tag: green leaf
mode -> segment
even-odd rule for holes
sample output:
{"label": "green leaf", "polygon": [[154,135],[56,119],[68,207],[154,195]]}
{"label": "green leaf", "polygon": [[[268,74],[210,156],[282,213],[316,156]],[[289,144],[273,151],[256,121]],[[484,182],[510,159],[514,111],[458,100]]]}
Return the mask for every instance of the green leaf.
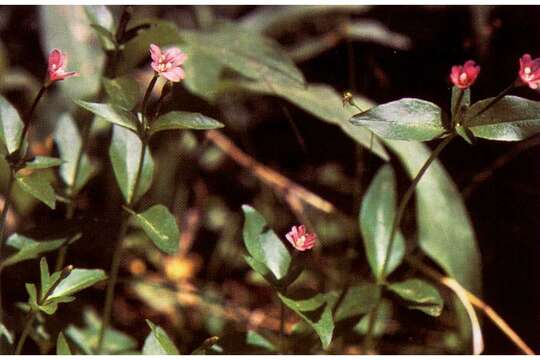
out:
{"label": "green leaf", "polygon": [[81,76],[58,82],[60,88],[64,96],[76,99],[88,99],[98,94],[100,87],[100,77],[104,68],[105,56],[90,26],[90,22],[83,6],[78,5],[74,6],[47,6],[39,8],[40,14],[39,22],[42,26],[42,31],[38,32],[42,35],[43,53],[48,54],[51,49],[58,48],[68,55],[69,61],[67,70],[80,72]]}
{"label": "green leaf", "polygon": [[[337,322],[349,318],[365,314],[375,307],[377,302],[380,297],[380,287],[372,283],[362,283],[349,287],[347,291],[335,313],[334,320]],[[336,290],[328,295],[332,300],[332,307],[334,307],[339,295]]]}
{"label": "green leaf", "polygon": [[149,48],[150,44],[152,43],[165,48],[169,45],[177,45],[180,41],[177,27],[174,22],[156,19],[140,19],[135,21],[130,21],[128,31],[136,26],[144,24],[149,24],[148,28],[140,30],[135,37],[124,44],[124,49],[122,53],[122,60],[119,65],[121,73],[124,73],[140,64],[143,60],[148,59],[148,64],[150,63],[149,58],[150,57]]}
{"label": "green leaf", "polygon": [[52,187],[44,173],[38,171],[34,171],[29,175],[22,175],[21,173],[17,173],[15,177],[16,183],[22,190],[31,195],[45,204],[52,209],[55,209],[56,195]]}
{"label": "green leaf", "polygon": [[35,285],[30,283],[25,283],[25,288],[29,296],[28,303],[29,306],[30,304],[30,308],[35,311],[39,311],[39,308],[37,304],[38,298],[37,293],[37,289]]}
{"label": "green leaf", "polygon": [[182,111],[172,111],[160,116],[151,124],[150,133],[153,134],[160,131],[169,130],[184,129],[207,130],[221,128],[225,126],[216,120],[199,113],[186,112]]}
{"label": "green leaf", "polygon": [[370,185],[363,199],[359,219],[359,223],[369,264],[374,277],[378,280],[383,280],[397,268],[401,264],[405,251],[405,242],[403,236],[399,231],[396,233],[388,265],[386,269],[386,273],[382,273],[386,256],[390,242],[391,231],[396,213],[396,183],[394,174],[391,165],[387,164],[380,169]]}
{"label": "green leaf", "polygon": [[7,245],[18,250],[17,252],[11,255],[1,262],[0,267],[6,267],[23,261],[37,258],[41,254],[58,249],[65,241],[65,239],[58,239],[39,242],[24,236],[15,233],[8,238],[6,242]]}
{"label": "green leaf", "polygon": [[185,79],[183,83],[190,92],[207,100],[212,101],[216,98],[219,84],[220,76],[223,71],[223,65],[211,56],[205,54],[195,47],[187,45],[182,47],[183,51],[187,54],[187,59],[183,65],[185,73]]}
{"label": "green leaf", "polygon": [[[392,319],[393,311],[392,305],[390,301],[383,299],[380,306],[377,310],[374,327],[372,333],[373,337],[378,338],[385,334],[388,325],[391,319]],[[364,336],[368,333],[369,321],[371,314],[376,309],[372,309],[369,314],[365,315],[354,327],[354,331]]]}
{"label": "green leaf", "polygon": [[365,126],[381,137],[388,139],[401,140],[427,141],[441,136],[445,131],[442,121],[442,110],[436,105],[430,102],[423,100],[411,98],[404,98],[399,100],[380,105],[356,115],[351,120],[351,124],[359,126]]}
{"label": "green leaf", "polygon": [[143,348],[143,355],[180,355],[178,350],[171,339],[167,335],[165,331],[160,327],[154,324],[150,320],[146,320],[146,321],[150,328],[151,332],[146,339]]}
{"label": "green leaf", "polygon": [[476,141],[476,139],[474,135],[469,128],[465,127],[460,124],[457,124],[455,128],[457,134],[461,136],[464,140],[470,144],[474,144]]}
{"label": "green leaf", "polygon": [[53,167],[60,166],[63,162],[63,160],[58,158],[45,156],[36,156],[30,161],[25,163],[25,168],[30,169],[45,169]]}
{"label": "green leaf", "polygon": [[109,156],[111,160],[116,179],[124,198],[127,203],[134,203],[143,195],[147,192],[151,185],[154,171],[154,163],[149,148],[146,147],[141,177],[136,197],[134,194],[136,182],[138,174],[140,158],[143,144],[137,135],[132,132],[116,125],[113,129],[113,133],[109,151]]}
{"label": "green leaf", "polygon": [[265,265],[273,274],[277,280],[283,279],[288,272],[291,261],[291,257],[287,249],[283,243],[272,230],[263,231],[266,226],[266,220],[253,208],[243,204],[242,209],[245,216],[245,220],[243,230],[243,235],[244,243],[249,253],[256,261]]}
{"label": "green leaf", "polygon": [[4,337],[6,339],[8,343],[12,345],[14,344],[14,340],[13,336],[3,323],[0,323],[0,335]]}
{"label": "green leaf", "polygon": [[50,275],[47,261],[44,256],[40,260],[40,294],[38,298],[43,299],[47,292],[51,287],[54,283],[54,282],[59,280],[60,274],[59,272],[53,279]]}
{"label": "green leaf", "polygon": [[402,50],[408,50],[411,46],[411,39],[408,37],[399,33],[393,32],[382,23],[374,20],[356,20],[354,21],[348,21],[344,23],[342,29],[343,35],[349,39],[357,41],[365,41],[374,42],[386,46]]}
{"label": "green leaf", "polygon": [[95,269],[74,269],[68,276],[59,283],[46,300],[49,301],[62,298],[63,297],[68,297],[78,292],[106,279],[107,277],[103,270]]}
{"label": "green leaf", "polygon": [[332,308],[330,303],[322,294],[318,294],[311,298],[300,300],[291,299],[278,292],[278,296],[285,305],[292,310],[314,329],[320,339],[323,349],[327,349],[331,342],[334,328],[334,323],[332,317]]}
{"label": "green leaf", "polygon": [[175,254],[178,250],[180,234],[175,218],[164,205],[155,205],[141,213],[136,214],[135,218],[137,222],[142,228],[147,235],[159,249],[169,254]]}
{"label": "green leaf", "polygon": [[[71,325],[66,329],[66,334],[73,342],[85,354],[90,355],[94,354],[94,350],[97,346],[100,330],[102,325],[102,321],[92,309],[86,308],[83,313],[84,327],[81,328]],[[121,354],[129,352],[133,350],[137,347],[137,343],[135,339],[119,331],[114,329],[109,325],[105,332],[102,354]]]}
{"label": "green leaf", "polygon": [[91,24],[90,26],[94,29],[100,41],[102,48],[108,51],[114,51],[115,47],[115,43],[116,41],[114,35],[108,30],[102,26],[97,24]]}
{"label": "green leaf", "polygon": [[18,148],[24,125],[17,111],[4,97],[0,96],[0,139],[6,147],[9,154],[11,154],[18,150]]}
{"label": "green leaf", "polygon": [[388,286],[389,289],[403,299],[408,302],[407,307],[413,309],[419,310],[431,316],[437,317],[441,314],[444,302],[437,289],[430,284],[420,279],[409,279],[403,282],[395,283]]}
{"label": "green leaf", "polygon": [[112,104],[127,110],[132,110],[137,105],[140,96],[138,83],[131,77],[127,76],[123,76],[112,79],[103,78],[103,82],[104,88]]}
{"label": "green leaf", "polygon": [[138,121],[136,117],[129,111],[118,106],[104,103],[93,103],[80,100],[74,100],[74,102],[83,108],[113,124],[115,124],[131,130],[137,133],[138,127]]}
{"label": "green leaf", "polygon": [[530,100],[515,96],[506,96],[477,117],[476,114],[483,110],[493,98],[490,98],[477,102],[471,106],[465,117],[464,123],[472,132],[477,137],[493,140],[508,141],[519,141],[527,138],[540,132],[540,102]]}
{"label": "green leaf", "polygon": [[91,24],[90,26],[95,30],[99,40],[103,49],[110,51],[115,49],[115,38],[113,34],[115,27],[114,17],[106,5],[85,5],[84,8],[86,15]]}
{"label": "green leaf", "polygon": [[57,339],[56,351],[56,355],[72,355],[72,353],[66,340],[62,332],[60,332]]}
{"label": "green leaf", "polygon": [[[270,85],[264,82],[258,82],[236,80],[228,82],[222,82],[220,93],[223,91],[228,91],[236,89],[271,95],[279,96],[287,100],[315,116],[325,121],[341,127],[344,132],[362,146],[370,150],[384,160],[389,160],[388,154],[378,138],[373,135],[367,128],[355,126],[351,124],[350,119],[355,113],[354,109],[350,106],[343,106],[342,99],[335,90],[326,85],[310,84],[304,87],[291,86],[287,86],[280,84],[274,84]],[[355,96],[355,101],[363,106],[365,101],[361,98]]]}
{"label": "green leaf", "polygon": [[[417,237],[419,245],[425,253],[466,288],[476,294],[481,294],[481,260],[474,233],[473,228],[460,193],[440,162],[436,160],[431,165],[417,186],[416,193],[416,201],[418,232]],[[386,141],[387,145],[398,155],[410,177],[414,177],[430,155],[430,151],[425,145],[413,142],[393,141]]]}
{"label": "green leaf", "polygon": [[57,124],[54,134],[54,138],[58,148],[60,156],[63,162],[60,167],[60,175],[65,183],[72,189],[72,195],[76,195],[97,172],[97,167],[90,160],[86,153],[82,154],[79,165],[79,170],[77,174],[77,179],[75,179],[77,162],[82,145],[82,140],[77,126],[70,114],[64,113],[60,118]]}
{"label": "green leaf", "polygon": [[180,35],[188,45],[194,48],[199,52],[210,56],[215,60],[244,76],[253,79],[281,83],[285,82],[290,85],[303,86],[304,78],[301,72],[287,56],[276,42],[257,33],[231,23],[223,23],[209,31],[182,31]]}
{"label": "green leaf", "polygon": [[272,352],[277,352],[277,349],[272,342],[271,342],[257,332],[253,330],[249,330],[246,335],[246,343],[249,345],[260,348]]}

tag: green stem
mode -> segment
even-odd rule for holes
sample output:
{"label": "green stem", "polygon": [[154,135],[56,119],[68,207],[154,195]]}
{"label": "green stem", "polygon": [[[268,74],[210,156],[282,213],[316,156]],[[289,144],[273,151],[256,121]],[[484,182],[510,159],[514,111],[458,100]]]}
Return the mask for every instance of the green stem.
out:
{"label": "green stem", "polygon": [[482,114],[498,102],[506,95],[515,87],[515,80],[514,82],[507,87],[507,88],[502,91],[494,98],[481,110],[472,116],[475,117],[479,116]]}
{"label": "green stem", "polygon": [[[97,353],[100,354],[102,350],[105,333],[110,323],[116,283],[118,279],[123,241],[127,232],[130,215],[124,215],[121,225],[113,256],[110,273],[110,278],[107,285],[105,304],[102,320],[102,324],[99,335],[97,349]],[[141,150],[138,167],[137,175],[134,186],[133,194],[130,200],[127,204],[127,208],[132,208],[134,203],[138,200],[137,195],[141,180],[146,151],[148,144],[146,133],[146,129],[148,125],[148,121],[146,115],[146,109],[149,96],[157,80],[158,76],[156,73],[149,84],[144,97],[142,105],[143,113],[143,134],[139,134],[142,142]]]}
{"label": "green stem", "polygon": [[[24,122],[23,129],[21,136],[19,140],[19,143],[17,148],[20,153],[23,143],[26,138],[31,125],[34,112],[40,100],[45,93],[48,87],[44,85],[40,89],[33,102]],[[24,154],[21,154],[20,161],[24,160]]]}
{"label": "green stem", "polygon": [[[457,135],[456,133],[452,133],[438,145],[420,169],[401,200],[392,225],[388,246],[385,255],[382,271],[382,275],[378,282],[378,286],[382,289],[386,280],[386,274],[389,264],[395,237],[406,208],[415,191],[418,184],[429,167],[442,151]],[[369,317],[368,331],[365,339],[366,351],[370,350],[372,336],[373,336],[374,323],[376,319],[376,313],[378,311],[373,311],[375,315]],[[378,309],[382,300],[382,296],[381,296],[374,310]]]}
{"label": "green stem", "polygon": [[284,304],[281,300],[280,303],[280,342],[281,352],[282,354],[286,354],[285,338],[285,308]]}
{"label": "green stem", "polygon": [[31,312],[28,314],[24,329],[18,341],[15,352],[15,355],[20,355],[22,351],[25,342],[30,332],[35,315],[35,313],[32,309]]}
{"label": "green stem", "polygon": [[465,91],[464,89],[460,89],[458,97],[455,106],[452,110],[452,129],[454,129],[459,120],[459,114],[458,112],[460,111],[461,105]]}

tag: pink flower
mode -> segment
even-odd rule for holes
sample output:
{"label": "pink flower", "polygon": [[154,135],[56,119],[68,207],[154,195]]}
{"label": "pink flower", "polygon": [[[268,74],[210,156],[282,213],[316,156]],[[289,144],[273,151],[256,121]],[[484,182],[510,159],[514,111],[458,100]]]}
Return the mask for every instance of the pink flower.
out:
{"label": "pink flower", "polygon": [[173,47],[166,50],[162,51],[160,47],[154,44],[150,44],[150,52],[152,60],[151,67],[158,73],[167,79],[173,82],[178,82],[183,79],[184,79],[185,75],[184,71],[181,66],[187,58],[186,54],[182,52],[179,48]]}
{"label": "pink flower", "polygon": [[461,89],[465,89],[471,86],[475,81],[480,71],[480,67],[476,65],[474,61],[470,60],[465,62],[463,66],[459,65],[453,66],[450,74],[450,78],[453,84],[457,87]]}
{"label": "pink flower", "polygon": [[293,226],[289,232],[286,235],[287,240],[292,244],[294,248],[300,251],[304,251],[313,248],[315,244],[317,238],[315,234],[307,232],[304,224],[299,226]]}
{"label": "pink flower", "polygon": [[67,57],[61,50],[57,49],[53,49],[50,53],[48,59],[48,74],[50,83],[61,80],[71,77],[79,76],[79,72],[68,72],[64,69],[67,65]]}
{"label": "pink flower", "polygon": [[520,63],[519,76],[524,85],[528,85],[532,89],[537,89],[540,84],[540,58],[532,59],[529,54],[524,54],[519,61]]}

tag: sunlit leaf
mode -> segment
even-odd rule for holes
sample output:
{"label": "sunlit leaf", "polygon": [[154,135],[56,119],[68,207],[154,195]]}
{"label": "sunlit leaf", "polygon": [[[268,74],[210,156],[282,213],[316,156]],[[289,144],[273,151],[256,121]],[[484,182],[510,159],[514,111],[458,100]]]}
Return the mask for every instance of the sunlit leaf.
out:
{"label": "sunlit leaf", "polygon": [[179,355],[179,352],[173,342],[166,333],[161,327],[154,324],[149,320],[146,321],[150,328],[151,332],[146,339],[143,348],[143,355]]}
{"label": "sunlit leaf", "polygon": [[103,78],[103,82],[104,88],[112,104],[119,106],[127,110],[132,110],[137,105],[140,96],[138,83],[130,76],[125,76],[112,79]]}
{"label": "sunlit leaf", "polygon": [[5,244],[17,250],[17,252],[9,256],[4,260],[2,262],[0,266],[3,267],[9,266],[23,261],[37,258],[41,254],[58,249],[65,241],[65,239],[59,239],[44,241],[36,241],[16,233],[11,235],[10,235]]}
{"label": "sunlit leaf", "polygon": [[179,111],[172,111],[158,117],[151,125],[150,132],[152,134],[160,131],[169,130],[193,129],[200,130],[207,130],[220,128],[224,126],[223,124],[207,116],[198,113]]}
{"label": "sunlit leaf", "polygon": [[32,159],[32,160],[25,163],[25,168],[32,169],[44,169],[59,166],[63,163],[63,160],[58,158],[51,157],[45,156],[37,156]]}
{"label": "sunlit leaf", "polygon": [[73,269],[69,275],[58,284],[46,300],[52,300],[73,295],[78,292],[106,279],[107,277],[103,270],[93,269]]}
{"label": "sunlit leaf", "polygon": [[93,103],[79,100],[75,100],[76,104],[109,122],[123,127],[132,130],[136,132],[138,128],[137,126],[138,122],[137,118],[133,114],[127,110],[117,105],[113,105],[104,103]]}
{"label": "sunlit leaf", "polygon": [[56,355],[72,355],[72,353],[66,340],[62,332],[60,332],[57,339],[56,351]]}
{"label": "sunlit leaf", "polygon": [[136,214],[135,218],[138,224],[140,225],[147,235],[160,250],[170,254],[175,254],[178,249],[180,234],[175,218],[164,205],[155,205],[141,213]]}
{"label": "sunlit leaf", "polygon": [[10,154],[18,150],[18,148],[24,125],[22,119],[17,111],[4,97],[0,96],[0,139],[5,146]]}
{"label": "sunlit leaf", "polygon": [[268,340],[260,334],[257,332],[253,330],[249,330],[246,335],[246,343],[249,345],[260,348],[272,352],[276,352],[277,350],[273,343]]}
{"label": "sunlit leaf", "polygon": [[404,98],[399,100],[380,105],[355,115],[351,120],[352,124],[358,126],[365,126],[381,137],[388,139],[402,140],[427,141],[441,136],[445,131],[442,120],[442,111],[438,106],[430,102],[424,100],[409,98]]}

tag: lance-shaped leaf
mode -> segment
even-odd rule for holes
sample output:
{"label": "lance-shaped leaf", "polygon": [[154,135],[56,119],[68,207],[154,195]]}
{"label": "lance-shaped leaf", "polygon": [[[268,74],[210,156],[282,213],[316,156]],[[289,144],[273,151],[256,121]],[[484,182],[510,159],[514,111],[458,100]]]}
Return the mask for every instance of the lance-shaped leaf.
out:
{"label": "lance-shaped leaf", "polygon": [[136,214],[135,218],[137,222],[142,228],[147,235],[159,249],[169,254],[175,254],[178,249],[180,234],[175,218],[164,205],[155,205],[141,213]]}
{"label": "lance-shaped leaf", "polygon": [[7,329],[3,323],[0,323],[0,338],[3,337],[6,339],[9,344],[13,345],[14,341],[13,336],[9,330]]}
{"label": "lance-shaped leaf", "polygon": [[[469,290],[477,294],[481,293],[481,260],[472,225],[460,193],[451,179],[439,161],[435,159],[416,187],[416,201],[418,232],[417,236],[419,245],[423,251],[461,284]],[[396,153],[403,164],[405,169],[411,178],[415,176],[431,154],[425,145],[413,142],[393,141],[386,141],[387,145]]]}
{"label": "lance-shaped leaf", "polygon": [[385,275],[383,269],[386,256],[390,242],[390,237],[396,214],[396,183],[394,174],[391,165],[387,164],[380,169],[370,185],[363,199],[359,219],[360,227],[369,264],[374,277],[378,280],[382,280],[400,265],[405,252],[405,244],[403,236],[400,232],[396,232]]}
{"label": "lance-shaped leaf", "polygon": [[64,113],[60,118],[57,124],[54,134],[54,138],[58,148],[60,156],[63,161],[60,167],[60,175],[62,179],[72,190],[72,195],[77,194],[95,174],[97,170],[96,166],[92,163],[86,153],[82,154],[80,159],[78,172],[76,169],[82,145],[82,139],[76,124],[72,117],[68,113]]}
{"label": "lance-shaped leaf", "polygon": [[115,44],[115,39],[113,33],[115,29],[115,23],[114,18],[111,12],[106,5],[85,5],[84,8],[86,15],[89,20],[91,24],[90,26],[96,31],[102,47],[106,50],[114,50]]}
{"label": "lance-shaped leaf", "polygon": [[445,131],[442,121],[442,111],[438,106],[430,102],[423,100],[411,98],[405,98],[377,106],[354,116],[351,120],[352,125],[365,126],[378,135],[387,139],[404,140],[427,141],[441,136]]}
{"label": "lance-shaped leaf", "polygon": [[32,169],[45,169],[53,167],[60,166],[63,162],[63,160],[58,158],[45,156],[37,156],[32,159],[32,160],[25,163],[25,168]]}
{"label": "lance-shaped leaf", "polygon": [[437,289],[425,281],[418,279],[409,279],[403,282],[393,283],[387,287],[390,290],[407,302],[407,308],[419,310],[431,316],[437,317],[441,314],[443,307],[443,300]]}
{"label": "lance-shaped leaf", "polygon": [[18,148],[24,125],[18,112],[4,97],[0,96],[0,139],[6,147],[9,154],[13,153],[18,150]]}
{"label": "lance-shaped leaf", "polygon": [[104,88],[112,104],[116,105],[127,110],[132,110],[137,104],[140,98],[138,83],[131,77],[127,76],[123,76],[113,79],[103,78],[103,82]]}
{"label": "lance-shaped leaf", "polygon": [[37,258],[41,254],[55,250],[59,248],[64,243],[66,239],[59,239],[44,241],[36,241],[16,233],[13,234],[7,239],[6,244],[11,247],[17,249],[17,252],[9,256],[4,260],[1,263],[0,267],[6,267],[23,261]]}
{"label": "lance-shaped leaf", "polygon": [[215,120],[199,113],[179,111],[172,111],[162,115],[151,124],[150,133],[153,134],[160,131],[169,130],[193,129],[198,130],[207,130],[221,128],[225,125]]}
{"label": "lance-shaped leaf", "polygon": [[476,137],[493,140],[510,141],[519,141],[527,138],[540,132],[540,102],[530,100],[515,96],[506,96],[485,111],[478,115],[491,101],[493,98],[486,99],[473,104],[467,112],[464,124],[469,128]]}
{"label": "lance-shaped leaf", "polygon": [[313,297],[307,299],[297,300],[288,297],[278,292],[279,297],[284,304],[298,315],[307,323],[312,327],[319,337],[323,348],[326,349],[330,344],[332,339],[334,328],[334,324],[332,316],[332,308],[331,304],[324,295],[318,294]]}
{"label": "lance-shaped leaf", "polygon": [[287,249],[283,243],[272,230],[266,228],[266,220],[253,208],[243,204],[242,209],[245,216],[245,220],[243,230],[243,235],[244,243],[249,253],[253,259],[262,264],[271,271],[277,280],[283,279],[288,272],[291,261],[291,257]]}
{"label": "lance-shaped leaf", "polygon": [[154,171],[154,163],[149,148],[146,147],[141,177],[139,182],[136,197],[134,194],[139,168],[139,164],[143,146],[142,142],[136,134],[122,127],[114,126],[112,138],[109,150],[109,155],[117,182],[126,202],[129,203],[134,203],[143,195],[147,192],[151,185]]}
{"label": "lance-shaped leaf", "polygon": [[209,31],[182,31],[180,35],[189,46],[194,47],[198,51],[212,57],[222,64],[249,78],[274,82],[288,83],[292,86],[303,86],[304,80],[302,73],[286,55],[276,42],[261,35],[231,23],[223,23]]}
{"label": "lance-shaped leaf", "polygon": [[[80,328],[70,324],[66,330],[66,335],[85,355],[93,355],[97,345],[102,324],[101,320],[92,309],[88,308],[83,310],[84,327]],[[105,332],[102,349],[102,354],[121,354],[133,351],[137,346],[136,340],[129,336],[109,326]]]}
{"label": "lance-shaped leaf", "polygon": [[75,100],[76,104],[109,122],[131,130],[136,132],[138,128],[137,126],[138,122],[137,118],[132,113],[125,109],[117,105],[108,104],[104,103],[96,103],[88,102],[80,100]]}
{"label": "lance-shaped leaf", "polygon": [[224,67],[221,63],[212,57],[202,52],[195,47],[187,45],[188,46],[182,46],[182,50],[186,53],[188,57],[183,65],[185,72],[185,79],[183,82],[184,86],[192,93],[210,101],[214,100],[217,94],[220,77]]}
{"label": "lance-shaped leaf", "polygon": [[22,190],[28,193],[45,204],[52,209],[55,209],[56,195],[54,191],[45,174],[39,171],[35,171],[28,175],[24,175],[18,172],[15,177],[16,183]]}
{"label": "lance-shaped leaf", "polygon": [[253,330],[249,330],[246,335],[246,344],[266,350],[272,352],[276,352],[277,350],[276,346],[270,341],[264,337],[264,336]]}
{"label": "lance-shaped leaf", "polygon": [[56,352],[57,355],[72,355],[72,353],[67,342],[62,332],[60,332],[57,339]]}
{"label": "lance-shaped leaf", "polygon": [[50,301],[73,295],[78,292],[106,279],[107,277],[103,270],[95,269],[73,269],[67,277],[60,282],[46,300]]}
{"label": "lance-shaped leaf", "polygon": [[149,320],[146,321],[151,330],[150,334],[148,336],[145,341],[143,348],[143,355],[179,355],[179,352],[173,342],[166,333],[161,327],[156,325]]}
{"label": "lance-shaped leaf", "polygon": [[[279,96],[287,100],[318,118],[338,126],[357,143],[369,150],[384,160],[389,160],[387,152],[378,137],[374,136],[373,133],[364,127],[355,126],[348,120],[358,111],[350,105],[343,105],[342,99],[336,91],[327,85],[315,84],[310,84],[304,87],[290,86],[278,83],[272,84],[262,81],[257,82],[251,81],[233,80],[235,81],[222,81],[220,86],[220,91],[228,91],[237,89],[270,95]],[[361,97],[355,96],[355,101],[361,107],[372,106],[367,100]]]}

